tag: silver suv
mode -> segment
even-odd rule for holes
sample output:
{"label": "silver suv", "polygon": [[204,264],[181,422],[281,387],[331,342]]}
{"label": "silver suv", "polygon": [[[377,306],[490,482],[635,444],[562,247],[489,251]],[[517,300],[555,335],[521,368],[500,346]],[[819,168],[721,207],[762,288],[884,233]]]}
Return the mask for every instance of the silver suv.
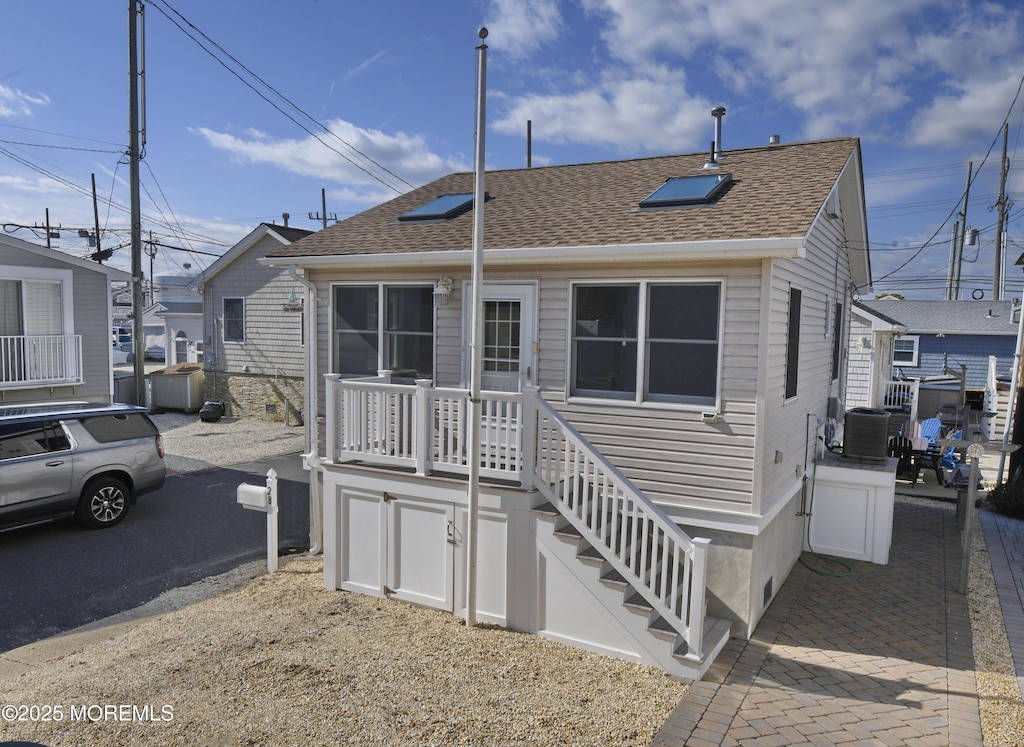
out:
{"label": "silver suv", "polygon": [[70,403],[0,407],[0,528],[74,514],[86,527],[101,528],[118,524],[139,495],[159,489],[166,479],[162,438],[143,408],[119,404]]}

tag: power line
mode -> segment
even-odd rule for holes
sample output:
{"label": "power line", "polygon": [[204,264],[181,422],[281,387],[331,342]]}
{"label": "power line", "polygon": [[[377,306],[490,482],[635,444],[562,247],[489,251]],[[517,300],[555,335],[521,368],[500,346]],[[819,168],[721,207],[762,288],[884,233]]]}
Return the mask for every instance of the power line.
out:
{"label": "power line", "polygon": [[[206,45],[183,27],[182,22],[213,46],[242,70],[271,92],[288,106],[317,127],[380,170],[412,189],[414,185],[396,174],[362,151],[346,141],[295,104],[225,50],[164,0],[150,0],[151,4],[173,24],[229,72],[256,94],[308,134],[330,150],[376,181],[399,194],[404,192],[378,173],[371,171],[371,167],[362,165],[323,140],[320,135],[309,128],[279,106],[229,65],[222,59],[208,49]],[[181,19],[182,24],[169,15],[159,4],[165,5],[169,11]]]}

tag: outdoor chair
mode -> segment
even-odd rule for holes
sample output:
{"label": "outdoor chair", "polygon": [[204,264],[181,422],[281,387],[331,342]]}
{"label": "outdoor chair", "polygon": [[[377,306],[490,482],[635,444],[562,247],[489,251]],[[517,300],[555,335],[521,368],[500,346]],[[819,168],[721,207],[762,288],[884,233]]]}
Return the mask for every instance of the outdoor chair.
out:
{"label": "outdoor chair", "polygon": [[938,417],[927,419],[921,422],[921,426],[920,437],[928,439],[933,446],[941,431],[942,427],[941,421]]}
{"label": "outdoor chair", "polygon": [[888,456],[898,458],[897,471],[898,476],[911,478],[912,485],[916,485],[919,471],[919,466],[914,457],[913,444],[911,440],[903,436],[895,436],[889,439],[887,452]]}

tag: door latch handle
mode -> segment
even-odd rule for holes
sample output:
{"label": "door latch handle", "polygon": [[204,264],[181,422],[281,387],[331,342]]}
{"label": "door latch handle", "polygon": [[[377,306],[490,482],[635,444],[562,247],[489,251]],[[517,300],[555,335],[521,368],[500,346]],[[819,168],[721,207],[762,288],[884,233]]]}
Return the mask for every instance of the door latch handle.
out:
{"label": "door latch handle", "polygon": [[449,544],[456,545],[455,530],[453,521],[447,521],[447,541]]}
{"label": "door latch handle", "polygon": [[50,467],[55,467],[63,465],[63,460],[58,460],[60,461],[53,461],[45,463],[45,466]]}

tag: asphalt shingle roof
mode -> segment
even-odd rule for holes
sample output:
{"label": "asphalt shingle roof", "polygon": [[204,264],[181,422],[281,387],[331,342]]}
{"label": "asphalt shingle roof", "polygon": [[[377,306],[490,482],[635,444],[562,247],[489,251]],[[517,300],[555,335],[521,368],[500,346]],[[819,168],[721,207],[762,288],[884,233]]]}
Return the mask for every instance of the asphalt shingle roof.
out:
{"label": "asphalt shingle roof", "polygon": [[[704,153],[486,172],[485,188],[490,198],[486,204],[485,249],[563,247],[793,237],[806,234],[841,172],[860,142],[855,137],[726,151],[719,167],[732,175],[732,184],[710,205],[640,211],[637,204],[671,177],[699,175],[709,155]],[[289,257],[464,250],[472,249],[473,209],[447,221],[399,222],[399,216],[444,194],[473,192],[473,173],[465,172],[449,175],[271,252],[270,257]]]}
{"label": "asphalt shingle roof", "polygon": [[907,328],[909,333],[948,333],[1016,335],[1018,326],[1017,319],[1011,312],[1013,307],[1013,301],[954,301],[881,299],[869,301],[860,301],[859,304],[872,311]]}

